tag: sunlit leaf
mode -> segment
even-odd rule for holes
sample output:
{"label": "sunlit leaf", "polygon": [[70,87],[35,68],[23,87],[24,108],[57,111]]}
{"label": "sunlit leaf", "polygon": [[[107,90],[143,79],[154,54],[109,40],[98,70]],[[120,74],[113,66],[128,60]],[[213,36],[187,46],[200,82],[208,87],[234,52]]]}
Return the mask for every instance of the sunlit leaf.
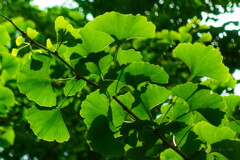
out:
{"label": "sunlit leaf", "polygon": [[235,109],[238,104],[239,106],[240,100],[240,96],[231,94],[228,96],[224,96],[223,98],[226,104],[225,111],[226,111],[226,115],[230,118],[233,118],[234,117],[233,113],[234,114]]}
{"label": "sunlit leaf", "polygon": [[0,25],[0,30],[1,36],[0,41],[0,45],[6,45],[10,44],[10,41],[11,39],[7,30],[4,26]]}
{"label": "sunlit leaf", "polygon": [[138,15],[134,16],[130,14],[126,15],[121,14],[116,12],[108,12],[104,14],[97,17],[92,21],[87,24],[86,27],[90,27],[96,30],[101,31],[114,36],[119,40],[124,39],[128,39],[142,37],[154,37],[155,35],[155,27],[152,23],[147,21],[146,17]]}
{"label": "sunlit leaf", "polygon": [[19,46],[24,43],[23,37],[22,36],[18,36],[16,39],[16,45]]}
{"label": "sunlit leaf", "polygon": [[210,90],[202,89],[197,92],[187,101],[189,105],[191,111],[192,110],[202,109],[206,108],[219,109],[223,110],[225,108],[225,104],[222,97],[219,95],[215,93],[211,93],[211,91]]}
{"label": "sunlit leaf", "polygon": [[41,139],[48,141],[52,141],[56,140],[58,142],[62,142],[67,141],[70,137],[69,133],[63,120],[61,114],[60,109],[46,110],[41,110],[35,107],[33,107],[29,109],[27,113],[26,118],[30,124],[30,126],[33,131],[38,138]]}
{"label": "sunlit leaf", "polygon": [[136,51],[132,49],[128,50],[122,50],[121,47],[118,51],[117,55],[117,59],[120,65],[125,65],[132,62],[133,61],[140,61],[142,60],[142,56],[141,53]]}
{"label": "sunlit leaf", "polygon": [[87,126],[88,127],[89,127],[93,120],[100,115],[103,115],[107,117],[109,108],[109,101],[105,94],[101,94],[100,95],[99,90],[97,90],[88,95],[87,97],[83,102],[81,106],[82,108],[80,112],[80,114],[84,119],[85,117],[84,121]]}
{"label": "sunlit leaf", "polygon": [[177,87],[172,88],[172,92],[174,96],[177,96],[185,100],[186,100],[195,92],[198,87],[198,85],[190,82],[187,83],[179,85],[175,86]]}
{"label": "sunlit leaf", "polygon": [[64,94],[65,96],[69,95],[67,96],[72,96],[74,95],[83,88],[86,84],[86,82],[82,80],[73,79],[73,80],[68,81],[65,87],[64,88]]}
{"label": "sunlit leaf", "polygon": [[52,89],[50,75],[49,77],[50,60],[52,60],[48,56],[41,54],[34,54],[36,55],[32,55],[31,59],[26,62],[20,71],[17,83],[21,93],[25,93],[29,100],[33,100],[41,106],[51,107],[56,105],[56,96]]}
{"label": "sunlit leaf", "polygon": [[0,85],[0,104],[3,104],[7,107],[11,107],[15,104],[15,100],[13,92],[8,88]]}
{"label": "sunlit leaf", "polygon": [[27,28],[27,35],[32,39],[34,39],[38,34],[39,33],[35,30],[31,28]]}
{"label": "sunlit leaf", "polygon": [[146,87],[146,91],[141,94],[141,99],[143,103],[146,107],[146,108],[150,110],[151,109],[162,103],[168,99],[171,93],[172,92],[163,87],[153,84],[148,84]]}
{"label": "sunlit leaf", "polygon": [[212,78],[221,81],[227,81],[229,76],[229,70],[222,62],[223,57],[222,57],[220,52],[216,49],[215,49],[211,46],[206,47],[206,46],[197,43],[193,44],[187,43],[188,44],[181,43],[173,51],[179,59],[181,59],[188,66],[190,70],[192,75],[190,76],[193,78],[197,76],[204,76]]}
{"label": "sunlit leaf", "polygon": [[234,131],[227,127],[216,127],[204,121],[197,123],[194,127],[194,132],[198,135],[201,140],[208,143],[208,144],[212,144],[218,142],[219,142],[226,139],[230,139],[230,140],[234,138],[236,134]]}
{"label": "sunlit leaf", "polygon": [[0,126],[0,147],[8,147],[14,144],[15,134],[12,126]]}
{"label": "sunlit leaf", "polygon": [[171,149],[170,148],[168,149],[164,150],[166,151],[161,152],[160,157],[161,160],[184,160],[180,155]]}

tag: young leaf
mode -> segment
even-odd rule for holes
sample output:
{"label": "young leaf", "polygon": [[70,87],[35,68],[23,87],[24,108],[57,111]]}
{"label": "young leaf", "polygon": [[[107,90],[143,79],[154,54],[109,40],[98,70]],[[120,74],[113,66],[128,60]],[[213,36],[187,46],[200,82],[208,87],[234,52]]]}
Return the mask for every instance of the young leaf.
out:
{"label": "young leaf", "polygon": [[198,135],[201,140],[208,143],[208,144],[212,144],[218,142],[219,142],[226,139],[230,139],[230,140],[234,138],[236,134],[234,131],[227,127],[216,127],[204,121],[197,123],[194,127],[194,132]]}
{"label": "young leaf", "polygon": [[29,109],[27,113],[26,118],[30,124],[30,126],[33,131],[38,138],[41,139],[48,141],[52,141],[56,140],[57,142],[61,142],[68,141],[68,140],[70,137],[69,133],[63,120],[61,114],[60,109],[46,110],[39,110],[38,108],[34,107],[33,107]]}
{"label": "young leaf", "polygon": [[107,97],[103,94],[100,94],[98,89],[89,95],[87,97],[83,102],[81,106],[82,108],[80,112],[80,114],[84,119],[85,117],[84,121],[88,128],[90,125],[94,119],[100,115],[103,115],[107,117],[109,108],[109,101]]}
{"label": "young leaf", "polygon": [[17,84],[20,90],[20,92],[26,94],[29,100],[33,100],[34,101],[41,106],[51,107],[56,105],[56,96],[52,89],[50,76],[49,75],[50,62],[50,58],[47,56],[43,54],[34,54],[36,55],[32,55],[31,59],[26,62],[21,69],[18,77]]}
{"label": "young leaf", "polygon": [[109,123],[108,118],[102,115],[98,115],[100,116],[95,117],[92,122],[89,129],[87,134],[87,138],[90,142],[89,143],[92,149],[97,152],[101,153],[102,155],[109,156],[123,156],[125,151],[122,144],[114,138],[114,134],[109,127]]}
{"label": "young leaf", "polygon": [[121,14],[116,12],[108,12],[98,17],[97,17],[92,21],[87,24],[86,27],[90,27],[96,30],[101,31],[114,36],[119,40],[125,39],[129,39],[141,37],[148,37],[150,38],[155,36],[155,25],[150,22],[147,22],[147,21],[146,17],[138,15],[134,16],[130,14],[126,15]]}
{"label": "young leaf", "polygon": [[193,78],[197,76],[204,76],[212,78],[221,81],[227,81],[229,76],[229,70],[222,62],[223,57],[222,57],[220,52],[216,49],[215,49],[211,46],[206,47],[206,46],[197,43],[193,44],[188,43],[186,44],[182,43],[184,44],[179,44],[173,51],[179,59],[181,59],[187,65],[190,70],[192,75],[190,76]]}
{"label": "young leaf", "polygon": [[27,28],[27,35],[32,39],[34,39],[38,34],[39,33],[35,30],[31,28]]}
{"label": "young leaf", "polygon": [[18,36],[16,39],[16,45],[19,46],[23,43],[24,43],[23,37],[22,36]]}
{"label": "young leaf", "polygon": [[121,47],[118,51],[117,55],[117,59],[120,65],[127,65],[127,64],[132,62],[135,61],[140,61],[142,60],[142,56],[141,53],[136,51],[132,49],[126,50],[122,50]]}

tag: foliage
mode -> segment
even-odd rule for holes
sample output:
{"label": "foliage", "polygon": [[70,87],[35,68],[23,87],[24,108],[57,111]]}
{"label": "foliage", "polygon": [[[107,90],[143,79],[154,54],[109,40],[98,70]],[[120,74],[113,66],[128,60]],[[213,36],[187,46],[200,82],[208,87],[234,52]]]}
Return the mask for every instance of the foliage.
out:
{"label": "foliage", "polygon": [[[18,135],[13,131],[25,121],[29,123],[27,130],[34,133],[41,144],[45,141],[55,141],[53,146],[57,147],[61,143],[67,141],[75,141],[76,136],[73,127],[86,133],[85,139],[92,151],[100,153],[92,156],[99,159],[99,154],[106,159],[158,159],[212,159],[239,159],[237,154],[227,154],[221,151],[231,148],[234,153],[238,150],[239,136],[239,96],[232,95],[223,96],[215,92],[216,88],[232,86],[236,83],[229,74],[229,70],[222,62],[223,58],[218,50],[211,46],[205,46],[203,42],[209,42],[212,38],[203,33],[197,42],[193,43],[189,31],[197,20],[193,18],[191,23],[179,29],[180,32],[165,30],[156,33],[154,24],[141,15],[123,14],[116,12],[108,12],[97,17],[80,29],[75,28],[64,17],[60,16],[55,20],[56,44],[51,38],[46,40],[46,47],[36,41],[38,33],[32,28],[15,27],[22,35],[16,39],[17,47],[10,55],[7,49],[2,51],[0,57],[1,76],[0,87],[1,91],[0,100],[0,146],[6,148],[17,143],[13,141]],[[168,60],[172,66],[188,67],[190,72],[184,73],[182,82],[170,80],[168,72],[171,68],[165,70],[159,61],[147,59],[146,53],[137,50],[144,47],[144,42],[158,40],[159,45],[167,46],[172,45],[173,49],[171,56]],[[10,41],[9,31],[4,26],[15,25],[16,23],[1,15],[8,20],[2,27],[4,35],[1,39],[3,49]],[[199,79],[204,76],[218,82],[213,90],[208,81],[201,83]],[[74,155],[59,155],[58,159],[79,159]],[[15,114],[21,114],[25,116],[24,120],[19,121]],[[61,150],[66,153],[75,149],[66,147]],[[76,144],[76,150],[83,150],[80,144]],[[47,157],[38,156],[39,159],[51,159],[51,155]],[[11,156],[17,156],[17,153],[12,153]],[[201,29],[207,26],[197,26]],[[83,119],[84,124],[78,121]],[[75,121],[79,123],[68,123]],[[24,134],[26,129],[22,128]],[[74,135],[74,139],[70,138]]]}

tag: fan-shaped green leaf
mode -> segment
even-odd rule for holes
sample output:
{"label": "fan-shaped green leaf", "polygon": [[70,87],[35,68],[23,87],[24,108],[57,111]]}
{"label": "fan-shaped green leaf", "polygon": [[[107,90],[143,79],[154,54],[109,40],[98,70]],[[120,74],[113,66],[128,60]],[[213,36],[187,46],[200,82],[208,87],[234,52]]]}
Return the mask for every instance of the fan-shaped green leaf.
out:
{"label": "fan-shaped green leaf", "polygon": [[16,45],[19,46],[24,43],[23,37],[22,36],[18,36],[16,39]]}
{"label": "fan-shaped green leaf", "polygon": [[90,27],[96,30],[101,31],[114,36],[119,40],[124,39],[128,39],[142,37],[148,37],[150,38],[155,36],[155,26],[151,22],[147,22],[147,18],[139,15],[134,16],[130,14],[126,15],[121,14],[116,12],[108,12],[98,17],[97,17],[92,21],[87,24],[86,27]]}
{"label": "fan-shaped green leaf", "polygon": [[0,126],[0,147],[9,147],[9,146],[14,144],[15,134],[12,126]]}
{"label": "fan-shaped green leaf", "polygon": [[64,88],[64,94],[65,96],[69,95],[67,96],[72,96],[74,95],[79,91],[86,85],[86,81],[79,79],[81,80],[74,79],[69,81],[68,81],[65,87]]}
{"label": "fan-shaped green leaf", "polygon": [[212,78],[221,81],[227,81],[229,76],[229,70],[222,62],[223,57],[222,57],[220,52],[216,49],[215,49],[211,46],[207,47],[203,45],[198,43],[194,44],[186,43],[188,44],[179,44],[173,51],[179,59],[181,59],[189,68],[192,74],[191,77],[193,78],[197,76],[204,76]]}
{"label": "fan-shaped green leaf", "polygon": [[20,71],[17,83],[21,93],[25,93],[29,100],[33,100],[41,106],[51,107],[56,105],[56,96],[52,89],[50,76],[49,75],[50,59],[48,56],[41,54],[34,54],[36,55],[32,55],[31,59],[29,60],[25,63]]}
{"label": "fan-shaped green leaf", "polygon": [[[123,110],[123,108],[114,100],[112,100],[110,106],[111,106],[112,120],[113,123],[115,127],[119,127],[123,122],[125,117],[127,114],[127,112]],[[126,106],[130,109],[132,108],[132,105],[135,99],[134,98],[130,92],[127,93],[123,95],[118,96],[117,98]]]}
{"label": "fan-shaped green leaf", "polygon": [[236,134],[234,131],[227,127],[216,127],[204,121],[197,123],[194,127],[194,132],[198,135],[201,140],[208,143],[208,144],[212,144],[218,142],[219,142],[226,139],[230,139],[230,140],[234,138]]}
{"label": "fan-shaped green leaf", "polygon": [[186,100],[195,92],[198,87],[198,85],[190,82],[189,82],[185,84],[177,85],[176,87],[172,88],[172,92],[174,96],[177,96],[185,100]]}
{"label": "fan-shaped green leaf", "polygon": [[61,114],[60,109],[46,110],[39,110],[38,108],[34,107],[33,107],[29,109],[27,113],[26,118],[30,124],[30,126],[33,131],[38,138],[41,139],[48,141],[52,141],[56,140],[58,142],[62,142],[67,141],[70,137],[69,133],[63,120]]}
{"label": "fan-shaped green leaf", "polygon": [[110,130],[109,125],[108,118],[102,115],[99,115],[93,120],[87,134],[87,138],[90,142],[89,143],[92,149],[97,152],[101,153],[102,155],[109,156],[123,156],[125,151],[124,152],[124,148],[122,144],[113,137],[114,133]]}
{"label": "fan-shaped green leaf", "polygon": [[237,105],[239,105],[240,101],[240,96],[234,95],[232,94],[228,96],[224,96],[223,98],[225,102],[226,106],[225,108],[226,114],[229,118],[233,118],[234,116],[233,114]]}
{"label": "fan-shaped green leaf", "polygon": [[10,89],[0,85],[0,104],[3,104],[7,107],[11,107],[15,104],[15,100],[14,95]]}
{"label": "fan-shaped green leaf", "polygon": [[117,59],[120,65],[125,65],[132,62],[133,61],[140,61],[142,60],[142,56],[141,53],[136,51],[132,49],[128,50],[122,50],[121,47],[118,51],[117,55]]}
{"label": "fan-shaped green leaf", "polygon": [[4,26],[0,25],[0,30],[1,36],[0,41],[0,45],[6,45],[10,44],[10,41],[11,39],[7,30]]}
{"label": "fan-shaped green leaf", "polygon": [[167,100],[171,93],[172,92],[168,90],[164,87],[159,86],[154,84],[149,84],[146,86],[146,90],[145,92],[141,94],[141,99],[143,103],[146,107],[146,108],[150,110],[151,109],[154,107],[155,107],[160,104]]}
{"label": "fan-shaped green leaf", "polygon": [[83,43],[82,44],[84,49],[89,53],[94,52],[98,52],[102,51],[105,47],[112,43],[114,40],[111,36],[103,32],[99,31],[89,28],[84,27],[84,28],[80,30],[80,32],[81,38]]}
{"label": "fan-shaped green leaf", "polygon": [[161,151],[160,159],[163,160],[184,160],[180,155],[173,150],[169,148],[170,149],[167,149],[162,152]]}
{"label": "fan-shaped green leaf", "polygon": [[31,28],[27,28],[27,35],[32,39],[34,39],[38,34],[39,33],[35,30]]}
{"label": "fan-shaped green leaf", "polygon": [[87,97],[83,102],[82,104],[82,108],[80,112],[80,114],[84,119],[85,117],[84,121],[87,126],[88,127],[89,127],[93,120],[100,115],[103,115],[107,117],[109,108],[109,101],[105,94],[101,94],[99,92],[99,90],[95,90],[97,91],[93,92],[89,95]]}
{"label": "fan-shaped green leaf", "polygon": [[189,105],[190,109],[190,110],[194,110],[207,108],[218,109],[223,110],[225,108],[225,104],[222,97],[219,95],[215,93],[211,93],[211,91],[210,90],[202,89],[197,92],[187,101]]}
{"label": "fan-shaped green leaf", "polygon": [[120,78],[116,78],[123,82],[127,84],[129,84],[135,86],[143,82],[152,82],[163,83],[167,83],[168,81],[169,76],[168,75],[164,70],[162,67],[145,62],[133,62],[127,66],[123,71],[123,73],[119,73]]}
{"label": "fan-shaped green leaf", "polygon": [[[18,71],[19,67],[19,63],[16,57],[14,57],[10,54],[6,53],[1,53],[0,56],[0,71],[3,70],[5,70],[8,78],[14,78],[16,75]],[[0,79],[4,80],[1,77],[0,78]]]}

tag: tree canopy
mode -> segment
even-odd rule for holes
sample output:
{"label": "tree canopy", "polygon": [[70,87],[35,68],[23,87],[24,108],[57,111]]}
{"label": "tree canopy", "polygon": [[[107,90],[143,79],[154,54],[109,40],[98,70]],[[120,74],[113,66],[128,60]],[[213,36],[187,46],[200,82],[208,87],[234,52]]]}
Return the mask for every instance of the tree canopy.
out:
{"label": "tree canopy", "polygon": [[[217,15],[228,12],[233,12],[233,7],[239,5],[237,0],[139,0],[74,0],[79,6],[75,8],[54,7],[43,10],[31,5],[31,0],[1,0],[0,5],[0,119],[0,159],[63,159],[73,160],[82,159],[144,159],[149,160],[156,159],[226,159],[237,160],[239,156],[239,106],[240,100],[239,96],[232,94],[237,82],[231,75],[236,69],[240,69],[239,35],[239,30],[226,30],[225,26],[232,23],[238,26],[238,22],[229,22],[220,27],[209,26],[201,23],[202,18],[202,12],[211,13]],[[90,21],[86,17],[90,14],[95,18]]]}

